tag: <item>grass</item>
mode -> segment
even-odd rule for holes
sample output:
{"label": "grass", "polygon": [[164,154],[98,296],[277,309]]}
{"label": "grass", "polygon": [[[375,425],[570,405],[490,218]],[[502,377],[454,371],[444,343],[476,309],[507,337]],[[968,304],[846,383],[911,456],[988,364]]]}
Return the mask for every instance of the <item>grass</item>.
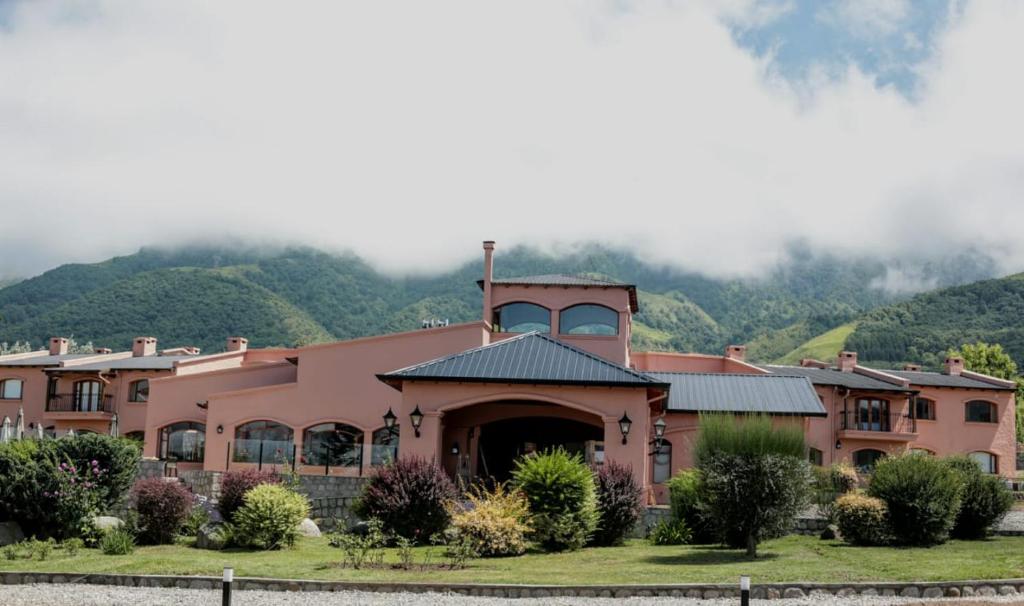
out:
{"label": "grass", "polygon": [[844,348],[846,340],[856,328],[857,324],[853,322],[835,328],[819,335],[809,340],[776,361],[780,364],[795,364],[805,358],[811,358],[823,361],[829,361],[834,359],[838,352]]}
{"label": "grass", "polygon": [[[749,574],[758,582],[784,582],[927,581],[1008,578],[1024,578],[1024,537],[1000,537],[982,541],[954,541],[937,547],[905,549],[852,547],[811,537],[791,536],[763,543],[757,561],[748,560],[741,551],[699,546],[652,546],[643,541],[631,541],[622,547],[585,549],[574,553],[551,554],[533,553],[513,558],[474,560],[463,570],[350,569],[341,567],[342,551],[328,546],[325,538],[302,539],[294,548],[275,552],[229,550],[221,552],[199,550],[186,545],[140,547],[130,556],[107,556],[94,549],[83,549],[74,557],[57,550],[46,560],[0,560],[0,570],[79,573],[133,573],[220,576],[224,565],[233,565],[238,576],[330,580],[474,583],[555,584],[625,584],[734,582],[740,574]],[[396,550],[387,550],[386,562],[398,562]],[[422,561],[424,548],[417,548],[416,562]],[[433,561],[444,560],[438,548]]]}

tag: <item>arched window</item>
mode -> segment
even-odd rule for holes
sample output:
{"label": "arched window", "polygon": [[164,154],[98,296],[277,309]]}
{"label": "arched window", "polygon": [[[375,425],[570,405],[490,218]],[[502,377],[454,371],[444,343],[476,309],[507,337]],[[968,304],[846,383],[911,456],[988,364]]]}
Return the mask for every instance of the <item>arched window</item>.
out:
{"label": "arched window", "polygon": [[998,418],[996,405],[988,401],[976,400],[965,403],[965,420],[968,422],[991,423],[998,423]]}
{"label": "arched window", "polygon": [[991,453],[978,451],[979,452],[972,452],[969,456],[978,463],[984,473],[992,474],[996,474],[998,470],[997,461],[997,457]]}
{"label": "arched window", "polygon": [[149,383],[148,379],[141,379],[131,382],[129,385],[129,402],[147,402],[149,394]]}
{"label": "arched window", "polygon": [[400,438],[399,428],[397,425],[392,429],[382,428],[373,432],[372,437],[372,446],[371,465],[376,466],[380,466],[385,465],[393,461],[397,458]]}
{"label": "arched window", "polygon": [[352,426],[340,423],[324,423],[305,429],[303,436],[303,464],[325,466],[361,466],[362,460],[363,432]]}
{"label": "arched window", "polygon": [[808,459],[811,464],[817,466],[823,466],[823,453],[821,450],[811,447],[808,450]]}
{"label": "arched window", "polygon": [[853,462],[858,471],[870,473],[880,459],[886,456],[885,452],[873,449],[866,449],[853,452]]}
{"label": "arched window", "polygon": [[0,400],[18,400],[22,399],[23,382],[19,379],[5,379],[0,381]]}
{"label": "arched window", "polygon": [[282,464],[290,462],[293,454],[293,430],[289,427],[273,421],[261,420],[247,423],[236,428],[233,461],[240,462],[276,464]]}
{"label": "arched window", "polygon": [[81,412],[92,412],[99,411],[102,395],[102,387],[100,381],[90,380],[84,380],[74,383],[73,399],[75,410]]}
{"label": "arched window", "polygon": [[576,335],[602,335],[613,336],[618,334],[618,313],[607,307],[591,304],[580,304],[562,310],[559,315],[559,334]]}
{"label": "arched window", "polygon": [[493,328],[495,332],[507,332],[522,333],[536,331],[543,333],[550,333],[550,310],[544,307],[530,303],[519,302],[506,304],[494,310]]}
{"label": "arched window", "polygon": [[666,440],[662,440],[661,447],[654,452],[653,459],[653,475],[652,479],[654,483],[663,483],[668,481],[671,477],[672,444]]}
{"label": "arched window", "polygon": [[927,420],[936,420],[936,405],[935,401],[928,398],[920,397],[916,397],[914,400],[915,412],[916,419]]}
{"label": "arched window", "polygon": [[204,424],[195,422],[180,422],[165,427],[160,430],[160,439],[159,454],[160,458],[166,460],[190,462],[203,462],[204,458],[206,428]]}

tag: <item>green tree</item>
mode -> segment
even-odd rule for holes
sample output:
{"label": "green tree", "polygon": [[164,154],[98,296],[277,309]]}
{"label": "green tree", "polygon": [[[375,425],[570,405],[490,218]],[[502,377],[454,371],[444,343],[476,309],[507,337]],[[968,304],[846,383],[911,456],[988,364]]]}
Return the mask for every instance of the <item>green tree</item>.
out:
{"label": "green tree", "polygon": [[1018,373],[1018,366],[1000,344],[990,344],[983,342],[978,342],[973,344],[964,344],[958,349],[950,349],[947,355],[963,357],[966,369],[1002,379],[1015,381],[1017,385],[1016,396],[1016,434],[1018,443],[1024,443],[1024,384],[1024,379]]}

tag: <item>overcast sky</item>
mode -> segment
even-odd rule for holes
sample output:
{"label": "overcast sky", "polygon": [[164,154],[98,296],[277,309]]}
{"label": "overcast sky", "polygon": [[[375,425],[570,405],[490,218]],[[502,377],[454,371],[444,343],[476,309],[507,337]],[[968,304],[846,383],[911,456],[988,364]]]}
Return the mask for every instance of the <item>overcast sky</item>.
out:
{"label": "overcast sky", "polygon": [[940,255],[972,246],[998,257],[1007,271],[1024,269],[1024,67],[1024,1],[914,2],[908,0],[641,2],[468,1],[396,2],[118,1],[0,2],[0,275],[29,275],[63,262],[99,260],[147,245],[242,237],[354,250],[386,270],[438,270],[479,255],[480,239],[497,239],[500,246],[596,241],[632,247],[654,260],[714,273],[750,272],[776,260],[791,239],[828,252],[906,256]]}

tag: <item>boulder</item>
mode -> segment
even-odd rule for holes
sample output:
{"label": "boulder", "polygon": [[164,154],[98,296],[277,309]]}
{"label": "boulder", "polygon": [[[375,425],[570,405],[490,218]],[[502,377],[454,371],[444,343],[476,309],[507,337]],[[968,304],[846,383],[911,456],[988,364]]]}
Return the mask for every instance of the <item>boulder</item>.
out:
{"label": "boulder", "polygon": [[842,540],[842,538],[837,525],[829,524],[822,532],[820,535],[820,540]]}
{"label": "boulder", "polygon": [[311,518],[306,518],[301,521],[297,527],[297,530],[300,536],[307,537],[321,537],[321,531],[315,522]]}
{"label": "boulder", "polygon": [[93,522],[96,528],[101,531],[105,531],[121,527],[125,522],[119,518],[112,516],[97,516],[93,518]]}
{"label": "boulder", "polygon": [[4,546],[21,542],[26,538],[20,526],[17,522],[11,521],[9,522],[0,522],[0,546]]}
{"label": "boulder", "polygon": [[223,523],[207,523],[202,526],[197,533],[196,538],[195,547],[200,549],[215,550],[220,550],[225,548],[228,542],[229,534],[227,529]]}

